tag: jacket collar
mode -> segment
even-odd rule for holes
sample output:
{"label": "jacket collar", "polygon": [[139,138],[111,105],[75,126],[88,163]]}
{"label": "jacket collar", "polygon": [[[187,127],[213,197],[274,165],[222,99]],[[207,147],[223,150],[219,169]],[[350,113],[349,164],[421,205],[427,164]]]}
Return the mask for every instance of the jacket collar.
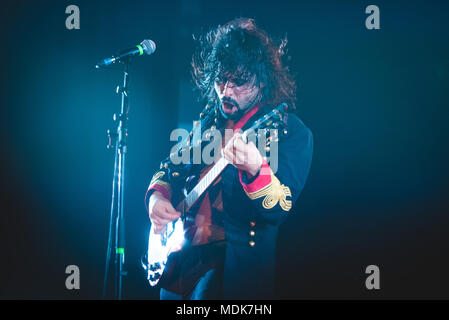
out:
{"label": "jacket collar", "polygon": [[233,128],[234,132],[239,130],[241,129],[242,131],[244,127],[248,127],[247,124],[249,124],[253,121],[248,121],[253,118],[254,118],[254,116],[260,112],[257,112],[263,109],[261,104],[258,105],[254,107],[246,113],[243,116],[234,126]]}

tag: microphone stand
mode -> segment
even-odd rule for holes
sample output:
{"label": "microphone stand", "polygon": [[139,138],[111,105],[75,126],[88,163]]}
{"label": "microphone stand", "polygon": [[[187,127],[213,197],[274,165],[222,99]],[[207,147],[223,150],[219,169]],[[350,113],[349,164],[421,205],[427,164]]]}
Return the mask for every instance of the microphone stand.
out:
{"label": "microphone stand", "polygon": [[115,142],[115,153],[114,168],[112,188],[112,195],[109,230],[104,279],[102,298],[106,298],[110,267],[112,254],[114,254],[114,299],[118,300],[122,300],[122,291],[123,277],[128,273],[124,270],[125,256],[125,230],[124,203],[124,192],[125,170],[127,147],[127,125],[129,106],[128,102],[129,62],[129,58],[123,61],[124,66],[123,75],[123,87],[117,86],[117,93],[121,95],[121,107],[119,115],[114,114],[114,121],[119,122],[115,133],[107,130],[109,140],[108,149],[112,148]]}

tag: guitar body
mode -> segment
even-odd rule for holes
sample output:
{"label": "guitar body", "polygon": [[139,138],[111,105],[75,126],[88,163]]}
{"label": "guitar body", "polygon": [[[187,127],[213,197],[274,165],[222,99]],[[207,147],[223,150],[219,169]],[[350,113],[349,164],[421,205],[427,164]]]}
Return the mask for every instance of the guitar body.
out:
{"label": "guitar body", "polygon": [[195,223],[195,217],[197,209],[201,204],[202,200],[200,197],[188,211],[185,202],[185,197],[210,169],[212,167],[207,167],[200,173],[200,177],[192,176],[186,179],[185,187],[182,191],[182,195],[175,206],[176,210],[181,213],[180,218],[168,224],[165,228],[162,233],[155,233],[153,225],[151,226],[148,247],[148,271],[147,278],[151,286],[155,286],[160,281],[161,286],[165,287],[169,287],[172,292],[179,292],[182,285],[176,282],[177,275],[175,275],[176,264],[178,264],[183,252],[186,252],[188,248],[192,246],[192,241],[196,232]]}
{"label": "guitar body", "polygon": [[147,278],[151,286],[155,286],[159,281],[166,267],[169,256],[176,252],[180,251],[184,246],[184,224],[181,218],[179,219],[168,224],[166,229],[168,230],[158,234],[154,232],[153,226],[151,226],[148,247],[148,273]]}

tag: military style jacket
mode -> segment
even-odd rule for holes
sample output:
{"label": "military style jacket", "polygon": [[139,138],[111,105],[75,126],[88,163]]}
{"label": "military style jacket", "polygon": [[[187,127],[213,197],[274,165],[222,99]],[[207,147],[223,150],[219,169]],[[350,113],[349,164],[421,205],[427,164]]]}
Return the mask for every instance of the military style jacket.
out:
{"label": "military style jacket", "polygon": [[[279,225],[285,220],[299,196],[305,184],[311,164],[313,147],[312,133],[295,114],[289,112],[285,136],[281,138],[278,144],[277,167],[274,173],[270,166],[270,161],[264,159],[261,170],[258,175],[250,179],[242,172],[232,165],[228,165],[222,173],[220,178],[222,212],[219,220],[224,229],[225,247],[223,274],[223,298],[228,299],[256,299],[273,298],[275,274],[275,249]],[[169,160],[162,163],[159,171],[153,176],[146,195],[146,204],[153,191],[158,190],[169,200],[180,187],[180,183],[176,179],[183,175],[183,171],[192,170],[180,165],[172,165]],[[262,108],[254,108],[248,112],[235,124],[234,129],[246,130],[251,124],[269,111],[270,107],[266,106]]]}

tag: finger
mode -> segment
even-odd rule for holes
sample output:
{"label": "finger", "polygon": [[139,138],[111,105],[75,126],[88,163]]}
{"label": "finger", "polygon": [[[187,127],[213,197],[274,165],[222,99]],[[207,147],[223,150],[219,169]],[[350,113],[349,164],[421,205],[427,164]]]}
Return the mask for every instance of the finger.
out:
{"label": "finger", "polygon": [[226,158],[229,162],[233,163],[234,161],[234,153],[232,151],[228,150],[224,150],[224,154],[225,160]]}
{"label": "finger", "polygon": [[237,153],[235,161],[236,164],[238,164],[242,165],[246,163],[246,159],[247,157],[242,153]]}
{"label": "finger", "polygon": [[228,155],[233,153],[233,149],[232,144],[229,143],[222,151],[223,155],[227,154]]}
{"label": "finger", "polygon": [[168,214],[167,212],[161,211],[160,212],[156,212],[155,219],[157,219],[162,223],[167,223],[178,219],[180,215],[181,214]]}
{"label": "finger", "polygon": [[232,153],[229,153],[225,155],[225,158],[234,166],[239,169],[242,169],[241,163],[239,163]]}
{"label": "finger", "polygon": [[150,219],[153,220],[159,221],[161,223],[166,223],[177,219],[180,215],[180,213],[175,211],[175,215],[167,212],[165,207],[163,206],[159,206],[153,210],[150,214]]}
{"label": "finger", "polygon": [[160,233],[163,229],[164,226],[155,222],[153,222],[153,229],[155,233]]}
{"label": "finger", "polygon": [[155,212],[154,212],[150,214],[150,218],[151,222],[152,223],[156,225],[161,226],[171,221],[167,220],[169,219],[165,219],[161,217]]}
{"label": "finger", "polygon": [[164,228],[162,227],[157,227],[154,229],[154,233],[159,234],[163,232]]}
{"label": "finger", "polygon": [[164,226],[156,221],[152,221],[152,226],[153,224],[154,228],[161,228]]}
{"label": "finger", "polygon": [[158,224],[163,225],[165,225],[175,220],[176,219],[167,218],[163,218],[159,216],[156,216],[153,221]]}
{"label": "finger", "polygon": [[176,209],[170,204],[172,203],[167,202],[165,203],[163,203],[159,211],[165,216],[169,216],[178,217],[180,216],[180,212],[176,211]]}
{"label": "finger", "polygon": [[232,148],[235,149],[236,147],[236,145],[239,139],[238,140],[235,136],[233,139]]}
{"label": "finger", "polygon": [[235,161],[240,164],[241,164],[245,163],[246,159],[248,156],[248,151],[245,145],[241,142],[240,143],[236,143],[236,146],[234,150],[235,157]]}
{"label": "finger", "polygon": [[243,134],[239,131],[238,131],[234,133],[233,138],[237,139],[241,139],[242,135]]}
{"label": "finger", "polygon": [[236,139],[234,144],[235,148],[242,150],[246,147],[246,145],[242,139],[241,138],[237,138],[239,139]]}
{"label": "finger", "polygon": [[179,217],[181,214],[181,212],[177,211],[172,207],[170,208],[169,208],[165,211],[165,215],[166,214],[174,218],[179,218]]}
{"label": "finger", "polygon": [[170,213],[173,213],[177,211],[175,209],[169,201],[163,201],[165,202],[161,202],[161,206],[162,206],[164,210]]}
{"label": "finger", "polygon": [[226,143],[225,148],[227,147],[232,149],[233,147],[234,142],[236,137],[235,133]]}
{"label": "finger", "polygon": [[240,164],[242,164],[247,163],[249,155],[248,152],[248,147],[242,140],[238,140],[235,145],[235,151],[234,151],[236,159],[235,161]]}

